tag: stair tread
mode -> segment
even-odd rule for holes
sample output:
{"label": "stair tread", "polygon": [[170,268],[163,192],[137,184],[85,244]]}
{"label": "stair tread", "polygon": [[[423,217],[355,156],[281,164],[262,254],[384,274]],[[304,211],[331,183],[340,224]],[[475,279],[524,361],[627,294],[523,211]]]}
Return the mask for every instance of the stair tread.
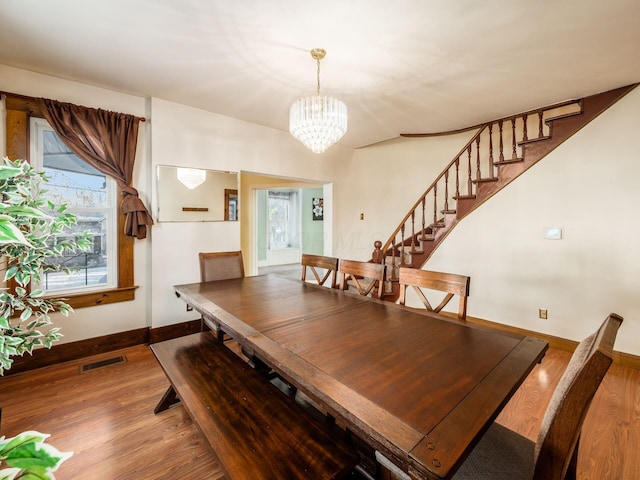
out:
{"label": "stair tread", "polygon": [[544,137],[539,137],[531,139],[520,141],[516,144],[519,146],[525,145],[531,143],[548,140],[552,137],[550,136],[542,136]]}
{"label": "stair tread", "polygon": [[565,118],[571,117],[582,114],[582,108],[578,111],[574,112],[570,112],[545,119],[545,123],[549,124],[551,122]]}
{"label": "stair tread", "polygon": [[475,184],[480,183],[496,182],[500,179],[497,177],[486,177],[488,178],[484,178],[473,180],[471,182]]}
{"label": "stair tread", "polygon": [[457,196],[452,197],[457,200],[466,199],[475,199],[476,197],[476,195],[461,195]]}
{"label": "stair tread", "polygon": [[495,167],[496,166],[507,165],[515,163],[523,162],[525,158],[512,158],[494,162]]}

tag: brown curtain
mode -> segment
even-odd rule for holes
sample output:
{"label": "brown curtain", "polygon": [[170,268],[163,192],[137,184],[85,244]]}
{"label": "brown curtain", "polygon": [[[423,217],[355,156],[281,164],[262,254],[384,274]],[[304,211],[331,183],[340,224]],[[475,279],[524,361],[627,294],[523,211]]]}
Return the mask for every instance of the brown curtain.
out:
{"label": "brown curtain", "polygon": [[125,234],[142,239],[146,238],[148,225],[153,225],[152,217],[138,196],[137,190],[131,186],[140,118],[130,115],[91,108],[39,98],[38,103],[42,110],[43,115],[68,148],[81,158],[101,172],[115,179],[119,184],[122,194],[121,212],[126,216]]}

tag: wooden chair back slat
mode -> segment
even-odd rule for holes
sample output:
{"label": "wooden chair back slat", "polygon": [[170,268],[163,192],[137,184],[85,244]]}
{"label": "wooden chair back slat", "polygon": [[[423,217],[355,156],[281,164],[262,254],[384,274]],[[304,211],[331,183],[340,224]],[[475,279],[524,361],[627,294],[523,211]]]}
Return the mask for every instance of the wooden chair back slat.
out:
{"label": "wooden chair back slat", "polygon": [[351,280],[359,294],[366,296],[370,294],[376,298],[382,298],[384,290],[385,274],[385,266],[380,264],[350,260],[340,259],[338,269],[341,279],[340,284],[341,290],[348,290],[349,286],[348,282]]}
{"label": "wooden chair back slat", "polygon": [[[406,302],[406,290],[408,286],[412,287],[422,302],[428,310],[438,313],[444,308],[455,295],[459,296],[458,319],[466,319],[467,307],[467,300],[469,293],[470,277],[461,275],[402,267],[399,270],[399,276],[400,292],[399,301],[403,306]],[[424,293],[423,289],[445,292],[447,294],[442,301],[434,309]]]}
{"label": "wooden chair back slat", "polygon": [[[337,281],[338,259],[339,258],[308,254],[303,254],[301,259],[302,269],[301,279],[303,282],[307,281],[306,277],[307,269],[309,269],[313,274],[318,285],[324,285],[331,275],[331,288],[337,288]],[[322,269],[326,271],[322,277],[318,269]]]}

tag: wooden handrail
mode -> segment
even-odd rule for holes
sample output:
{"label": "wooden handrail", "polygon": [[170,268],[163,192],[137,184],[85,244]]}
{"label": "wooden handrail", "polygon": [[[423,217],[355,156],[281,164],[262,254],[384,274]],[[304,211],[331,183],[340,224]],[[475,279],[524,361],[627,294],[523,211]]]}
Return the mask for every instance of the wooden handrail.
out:
{"label": "wooden handrail", "polygon": [[[457,211],[457,201],[462,198],[474,198],[479,183],[495,181],[495,166],[520,161],[518,150],[522,151],[522,145],[527,142],[538,141],[544,139],[545,117],[549,112],[573,105],[580,107],[582,100],[569,100],[563,102],[524,112],[458,131],[466,131],[476,127],[478,130],[429,186],[413,205],[383,245],[375,250],[377,261],[383,262],[386,255],[396,255],[396,248],[400,249],[400,265],[405,265],[404,254],[404,245],[410,245],[411,252],[416,252],[416,235],[423,241],[428,228],[435,236],[435,229],[443,227],[437,210],[439,203],[443,215]],[[433,205],[434,217],[433,222],[425,223],[425,206],[433,195]],[[449,189],[449,180],[450,176],[455,176],[455,189]],[[403,136],[434,136],[437,134],[405,134]],[[417,233],[415,228],[416,216],[422,224]],[[498,150],[494,153],[494,136],[497,137],[496,146]],[[399,244],[395,241],[399,233],[402,237]],[[411,237],[405,238],[405,231],[410,233]],[[466,193],[461,192],[466,183]],[[390,278],[395,278],[392,271]],[[535,120],[536,128],[532,128]],[[444,197],[438,192],[444,192]]]}
{"label": "wooden handrail", "polygon": [[456,163],[463,154],[482,133],[486,128],[488,124],[479,126],[479,130],[458,153],[426,190],[415,204],[411,207],[409,211],[392,234],[385,244],[383,244],[382,251],[386,253],[398,233],[399,233],[402,227],[415,211],[423,202],[423,201],[434,188],[434,187]]}

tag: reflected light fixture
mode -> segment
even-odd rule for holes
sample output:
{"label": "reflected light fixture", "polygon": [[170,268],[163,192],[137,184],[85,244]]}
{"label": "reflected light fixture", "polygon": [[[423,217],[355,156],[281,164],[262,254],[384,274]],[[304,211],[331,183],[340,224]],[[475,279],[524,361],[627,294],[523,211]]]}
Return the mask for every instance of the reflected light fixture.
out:
{"label": "reflected light fixture", "polygon": [[177,168],[177,179],[184,185],[188,188],[192,190],[196,188],[206,181],[206,172],[205,170],[189,168]]}
{"label": "reflected light fixture", "polygon": [[324,58],[326,54],[325,49],[315,48],[310,51],[312,57],[317,63],[317,95],[298,99],[290,108],[290,133],[312,151],[316,153],[322,153],[339,140],[347,132],[347,105],[339,99],[320,95],[320,60]]}

